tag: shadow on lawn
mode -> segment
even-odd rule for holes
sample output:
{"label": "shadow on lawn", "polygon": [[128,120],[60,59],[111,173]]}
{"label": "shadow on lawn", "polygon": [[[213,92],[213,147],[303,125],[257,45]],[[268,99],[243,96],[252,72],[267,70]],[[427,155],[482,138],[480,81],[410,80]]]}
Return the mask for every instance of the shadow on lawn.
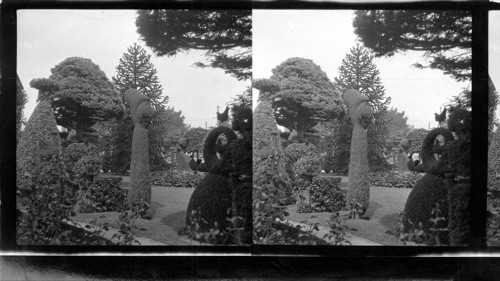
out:
{"label": "shadow on lawn", "polygon": [[367,220],[369,220],[373,215],[376,209],[377,209],[384,206],[378,203],[373,201],[369,201],[369,205],[365,213],[363,214],[361,218]]}
{"label": "shadow on lawn", "polygon": [[179,211],[174,213],[169,214],[165,216],[160,219],[162,223],[169,226],[175,230],[175,231],[179,231],[185,227],[186,216],[186,212],[184,209],[183,211]]}

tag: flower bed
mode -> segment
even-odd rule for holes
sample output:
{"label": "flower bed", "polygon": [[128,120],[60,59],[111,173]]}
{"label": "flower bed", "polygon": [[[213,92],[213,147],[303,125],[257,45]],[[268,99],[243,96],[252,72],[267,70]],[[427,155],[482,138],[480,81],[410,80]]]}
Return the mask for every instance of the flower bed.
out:
{"label": "flower bed", "polygon": [[381,172],[370,172],[369,176],[370,186],[378,186],[394,188],[412,188],[420,178],[422,178],[423,174],[416,173],[410,172],[401,173],[396,171],[385,171]]}
{"label": "flower bed", "polygon": [[152,185],[170,187],[178,187],[195,188],[199,183],[203,179],[204,175],[203,173],[192,173],[172,171],[167,171],[165,172],[157,172],[152,174],[152,180],[151,178]]}

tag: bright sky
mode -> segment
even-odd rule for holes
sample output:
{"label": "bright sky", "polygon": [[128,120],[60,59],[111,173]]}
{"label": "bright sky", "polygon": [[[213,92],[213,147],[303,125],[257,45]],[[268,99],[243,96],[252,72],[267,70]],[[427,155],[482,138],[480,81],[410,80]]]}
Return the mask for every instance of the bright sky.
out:
{"label": "bright sky", "polygon": [[[20,10],[18,14],[18,27],[17,72],[28,95],[29,99],[24,111],[25,117],[29,118],[36,105],[36,99],[38,91],[29,86],[29,82],[35,78],[48,78],[51,74],[49,70],[67,58],[75,56],[89,58],[101,68],[109,79],[116,74],[116,67],[129,46],[136,42],[141,43],[135,24],[136,13],[132,10]],[[152,62],[158,71],[158,76],[165,93],[170,99],[169,105],[182,112],[185,117],[185,122],[193,127],[205,127],[205,121],[209,127],[216,125],[216,118],[217,105],[223,110],[225,106],[232,98],[241,93],[250,85],[250,81],[239,81],[219,69],[206,68],[202,69],[194,67],[191,64],[204,59],[201,52],[191,52],[185,55],[181,54],[171,58],[152,56]],[[146,46],[147,52],[152,53]]]}
{"label": "bright sky", "polygon": [[[287,59],[293,57],[301,57],[311,59],[324,70],[332,81],[336,77],[343,58],[350,52],[350,48],[356,45],[357,40],[352,24],[354,16],[353,11],[345,10],[253,10],[253,78],[269,78],[272,74],[272,69]],[[437,125],[434,119],[434,113],[438,113],[442,105],[461,92],[463,88],[469,87],[469,83],[460,83],[436,70],[412,68],[415,62],[423,62],[422,53],[414,52],[409,52],[401,55],[396,55],[390,58],[375,58],[374,62],[380,71],[380,77],[386,90],[386,96],[393,98],[391,106],[405,112],[408,117],[408,123],[416,128],[428,128],[429,122],[431,128]],[[254,101],[258,97],[254,91]]]}
{"label": "bright sky", "polygon": [[[500,25],[500,11],[489,11],[489,33],[488,37],[489,45],[489,51],[488,56],[489,62],[488,71],[497,91],[500,91],[500,36],[500,29],[498,28]],[[496,117],[498,119],[500,119],[500,106],[497,106]]]}

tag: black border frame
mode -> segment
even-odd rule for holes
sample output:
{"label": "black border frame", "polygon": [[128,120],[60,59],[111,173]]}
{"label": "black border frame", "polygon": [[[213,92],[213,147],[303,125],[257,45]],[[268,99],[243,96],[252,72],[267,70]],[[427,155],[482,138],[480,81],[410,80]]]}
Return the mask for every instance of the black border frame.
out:
{"label": "black border frame", "polygon": [[[455,256],[480,253],[489,254],[499,253],[500,247],[486,247],[486,201],[487,149],[487,98],[488,83],[488,10],[500,10],[500,4],[483,1],[449,1],[389,3],[342,3],[295,1],[286,2],[282,1],[269,2],[263,1],[188,1],[164,2],[157,0],[145,2],[135,1],[67,1],[5,0],[1,5],[1,48],[0,52],[2,72],[2,80],[0,100],[0,144],[1,151],[0,168],[0,185],[2,189],[1,220],[1,252],[27,254],[34,253],[72,255],[103,253],[118,254],[168,255],[189,254],[215,255],[298,256],[327,256],[346,257],[379,256],[451,255]],[[15,107],[7,105],[15,103],[15,96],[4,93],[15,93],[16,81],[16,19],[16,11],[22,9],[154,9],[152,8],[191,9],[352,9],[373,9],[470,10],[473,18],[472,71],[472,116],[474,124],[472,131],[472,150],[473,160],[472,173],[473,191],[471,197],[471,230],[473,239],[471,245],[464,247],[414,247],[392,246],[315,246],[253,245],[249,247],[219,246],[142,246],[138,247],[122,246],[17,246],[15,242],[15,200],[10,200],[16,196],[15,189],[10,187],[15,186],[15,113]]]}

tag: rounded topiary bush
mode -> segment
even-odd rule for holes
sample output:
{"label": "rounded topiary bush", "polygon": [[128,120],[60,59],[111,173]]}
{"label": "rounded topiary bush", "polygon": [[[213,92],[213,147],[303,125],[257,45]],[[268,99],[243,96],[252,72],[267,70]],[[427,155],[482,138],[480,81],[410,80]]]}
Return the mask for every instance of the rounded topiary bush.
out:
{"label": "rounded topiary bush", "polygon": [[85,188],[93,182],[95,177],[98,175],[101,169],[101,162],[100,158],[94,155],[85,156],[80,159],[76,163],[74,167],[75,173],[75,181],[79,184],[81,188]]}
{"label": "rounded topiary bush", "polygon": [[315,155],[317,154],[317,151],[316,146],[310,143],[306,144],[307,143],[292,143],[285,148],[284,151],[286,162],[286,164],[292,165],[296,163],[299,159],[306,156]]}
{"label": "rounded topiary bush", "polygon": [[293,166],[293,170],[294,172],[295,178],[301,181],[311,182],[314,178],[320,174],[321,168],[321,163],[316,155],[309,155],[299,159]]}
{"label": "rounded topiary bush", "polygon": [[[447,196],[448,192],[444,180],[437,176],[430,174],[425,174],[415,185],[409,195],[404,210],[403,223],[407,231],[408,230],[418,227],[421,222],[424,228],[427,232],[431,226],[433,226],[430,220],[432,216],[432,212],[433,208],[436,208],[436,204],[439,204],[439,207],[442,211],[440,215],[446,218],[446,223],[441,227],[445,227],[448,220],[448,203]],[[443,235],[441,242],[446,241],[446,235]]]}
{"label": "rounded topiary bush", "polygon": [[190,226],[194,223],[193,218],[203,218],[204,222],[200,220],[197,222],[200,228],[199,231],[207,231],[211,228],[213,228],[216,221],[219,228],[225,229],[227,215],[232,206],[232,191],[227,179],[217,174],[209,173],[200,183],[193,192],[189,201],[186,213],[186,225]]}
{"label": "rounded topiary bush", "polygon": [[76,163],[82,158],[86,156],[93,155],[98,155],[98,150],[96,146],[92,144],[86,143],[72,143],[65,148],[62,155],[62,160],[66,166],[69,172],[73,173],[76,172],[74,169]]}
{"label": "rounded topiary bush", "polygon": [[492,139],[489,147],[488,156],[488,188],[492,190],[500,190],[500,129],[497,129]]}

